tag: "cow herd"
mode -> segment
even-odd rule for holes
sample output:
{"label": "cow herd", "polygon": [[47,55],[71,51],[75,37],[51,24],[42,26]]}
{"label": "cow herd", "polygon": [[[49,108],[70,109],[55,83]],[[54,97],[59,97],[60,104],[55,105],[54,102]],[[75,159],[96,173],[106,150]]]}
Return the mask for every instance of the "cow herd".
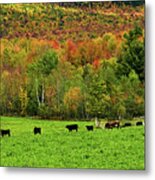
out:
{"label": "cow herd", "polygon": [[[133,125],[129,122],[127,122],[122,125],[121,126],[119,121],[110,121],[106,123],[105,124],[104,128],[107,129],[120,128],[129,127]],[[74,129],[77,133],[78,132],[78,128],[79,128],[77,124],[69,124],[71,125],[66,125],[65,128],[67,128],[69,132],[73,131]],[[2,137],[5,136],[9,136],[10,138],[11,134],[11,130],[9,129],[3,130],[5,129],[1,129],[0,132],[0,133]],[[41,128],[39,127],[34,127],[33,131],[34,135],[39,134],[41,135]],[[94,126],[92,125],[87,125],[85,126],[87,131],[92,131],[94,130]],[[138,121],[137,123],[136,121],[136,126],[142,126],[143,124],[143,122],[142,121]]]}
{"label": "cow herd", "polygon": [[[78,125],[76,124],[72,124],[70,125],[66,125],[66,127],[69,131],[70,132],[73,130],[75,130],[77,133],[78,129]],[[88,131],[93,131],[94,127],[92,125],[89,125],[85,126]]]}
{"label": "cow herd", "polygon": [[[66,125],[66,127],[69,131],[70,132],[74,130],[77,132],[78,130],[78,125],[76,124],[72,124],[70,125]],[[2,137],[5,136],[9,136],[10,137],[11,136],[11,132],[10,129],[4,130],[5,129],[1,129],[0,132],[0,133]],[[39,134],[41,135],[41,127],[34,127],[33,131],[34,135]],[[94,127],[91,125],[87,126],[86,125],[86,129],[89,131],[93,131]]]}
{"label": "cow herd", "polygon": [[[6,130],[2,129],[0,130],[0,134],[3,138],[3,136],[9,136],[10,138],[11,134],[11,130],[9,129]],[[39,127],[34,127],[33,133],[35,134],[33,135],[37,134],[41,134],[41,128]]]}
{"label": "cow herd", "polygon": [[[109,121],[111,122],[107,122],[105,125],[105,129],[119,128],[129,127],[132,126],[132,123],[128,122],[126,122],[122,125],[121,126],[119,121]],[[136,121],[136,126],[142,126],[144,123],[142,121],[138,121],[137,123]]]}

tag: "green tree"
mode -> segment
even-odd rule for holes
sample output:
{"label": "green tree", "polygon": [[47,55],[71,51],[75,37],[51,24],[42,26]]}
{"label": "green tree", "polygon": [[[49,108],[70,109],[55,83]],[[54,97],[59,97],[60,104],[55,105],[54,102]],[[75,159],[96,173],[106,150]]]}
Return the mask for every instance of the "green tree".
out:
{"label": "green tree", "polygon": [[144,116],[144,90],[143,86],[140,81],[137,74],[136,74],[134,70],[132,70],[129,75],[129,77],[123,76],[121,77],[120,82],[121,91],[123,92],[123,97],[122,97],[126,110],[126,112],[125,117],[128,118],[132,119],[133,117],[140,116]]}
{"label": "green tree", "polygon": [[89,116],[94,117],[98,117],[96,118],[104,117],[106,113],[107,112],[105,112],[109,104],[109,97],[107,91],[107,87],[105,81],[103,77],[101,68],[100,68],[96,70],[92,69],[91,65],[90,67],[87,67],[84,73],[85,73],[86,90],[85,103],[85,110],[88,118]]}
{"label": "green tree", "polygon": [[125,108],[124,105],[122,93],[123,95],[123,93],[120,86],[119,81],[116,75],[116,59],[114,58],[109,61],[111,62],[107,61],[103,61],[102,66],[102,75],[107,87],[107,92],[106,94],[109,98],[108,104],[106,112],[106,117],[109,119],[121,119],[121,117],[126,113],[121,109]]}
{"label": "green tree", "polygon": [[58,61],[58,57],[56,52],[52,50],[47,50],[41,57],[38,61],[33,63],[29,65],[28,69],[28,73],[29,77],[30,78],[32,82],[31,84],[35,89],[35,93],[38,104],[38,106],[45,103],[45,91],[46,81],[52,70],[57,67]]}
{"label": "green tree", "polygon": [[136,27],[127,34],[124,34],[125,43],[124,43],[122,48],[122,52],[119,57],[117,63],[118,61],[118,72],[119,76],[124,75],[128,76],[132,69],[136,72],[141,82],[144,82],[144,63],[145,59],[144,46],[144,40],[139,39],[142,37],[143,37],[142,29],[140,27],[136,26],[134,26]]}

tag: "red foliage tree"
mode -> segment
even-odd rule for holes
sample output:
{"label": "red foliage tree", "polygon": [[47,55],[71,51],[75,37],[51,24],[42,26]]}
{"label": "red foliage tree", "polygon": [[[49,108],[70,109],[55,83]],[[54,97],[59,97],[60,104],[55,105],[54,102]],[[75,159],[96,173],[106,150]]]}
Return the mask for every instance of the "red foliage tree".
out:
{"label": "red foliage tree", "polygon": [[68,51],[72,54],[74,54],[76,51],[76,47],[75,43],[71,40],[69,40],[67,41],[67,45]]}
{"label": "red foliage tree", "polygon": [[96,70],[97,69],[100,67],[100,63],[99,59],[95,59],[93,62],[93,66]]}
{"label": "red foliage tree", "polygon": [[52,48],[57,49],[61,48],[60,47],[59,42],[55,40],[53,41],[52,42]]}

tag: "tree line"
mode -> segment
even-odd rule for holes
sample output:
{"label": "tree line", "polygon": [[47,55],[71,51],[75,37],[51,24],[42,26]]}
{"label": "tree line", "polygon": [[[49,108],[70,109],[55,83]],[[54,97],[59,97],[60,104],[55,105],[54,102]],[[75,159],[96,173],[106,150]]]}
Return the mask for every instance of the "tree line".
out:
{"label": "tree line", "polygon": [[[1,40],[1,85],[0,97],[1,101],[0,106],[0,114],[3,115],[34,116],[38,116],[45,119],[71,119],[88,120],[94,117],[112,119],[131,118],[144,115],[144,85],[145,81],[144,74],[144,61],[145,57],[144,50],[144,34],[142,28],[135,26],[135,28],[124,34],[124,39],[120,46],[119,46],[113,34],[108,35],[96,41],[93,41],[87,45],[88,42],[77,44],[70,40],[66,42],[62,43],[55,41],[45,41],[34,39],[17,38],[11,41],[4,39]],[[105,48],[105,43],[109,42]]]}

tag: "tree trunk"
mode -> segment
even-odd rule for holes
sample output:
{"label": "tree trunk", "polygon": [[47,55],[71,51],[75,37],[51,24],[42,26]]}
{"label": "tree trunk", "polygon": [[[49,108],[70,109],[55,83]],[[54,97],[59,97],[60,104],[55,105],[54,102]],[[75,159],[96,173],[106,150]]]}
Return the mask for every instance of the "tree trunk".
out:
{"label": "tree trunk", "polygon": [[[58,79],[56,84],[57,92],[57,107],[58,113],[60,110],[60,97],[59,90],[59,86]],[[58,114],[57,113],[57,115],[58,115]]]}
{"label": "tree trunk", "polygon": [[36,79],[35,82],[36,95],[37,100],[38,104],[39,108],[40,107],[40,103],[38,90],[38,79]]}
{"label": "tree trunk", "polygon": [[44,81],[42,85],[42,90],[41,103],[44,104],[45,100],[45,88]]}

